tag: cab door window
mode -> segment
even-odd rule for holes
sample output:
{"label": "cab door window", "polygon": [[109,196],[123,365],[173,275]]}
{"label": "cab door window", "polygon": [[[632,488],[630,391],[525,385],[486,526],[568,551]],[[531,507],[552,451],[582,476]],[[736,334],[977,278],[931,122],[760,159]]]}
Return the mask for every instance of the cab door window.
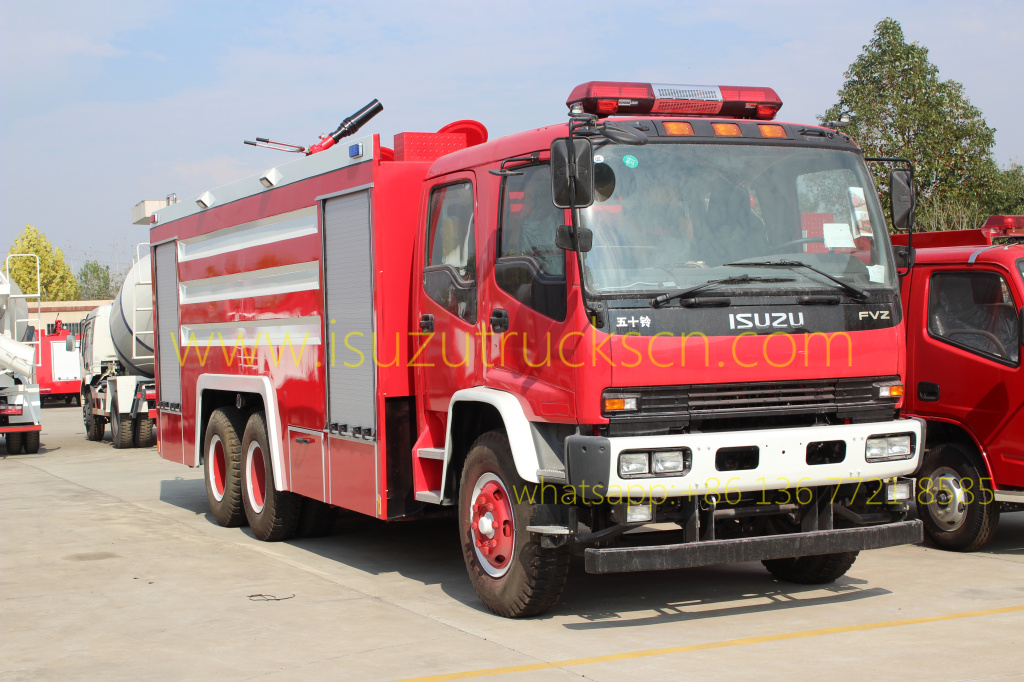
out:
{"label": "cab door window", "polygon": [[473,188],[470,182],[465,181],[436,188],[431,192],[428,209],[426,266],[424,270],[424,289],[429,297],[451,313],[472,324],[476,322],[476,274],[474,201]]}
{"label": "cab door window", "polygon": [[1018,338],[1018,313],[1004,277],[994,272],[973,271],[969,272],[947,272],[934,274],[930,280],[928,309],[929,313],[928,329],[932,336],[980,355],[1015,364],[1019,361],[1020,348]]}
{"label": "cab door window", "polygon": [[498,286],[523,304],[554,320],[563,321],[566,314],[566,253],[554,244],[557,226],[565,221],[563,211],[554,207],[551,198],[550,166],[545,164],[515,168],[521,175],[505,176],[502,185],[502,208],[495,276]]}

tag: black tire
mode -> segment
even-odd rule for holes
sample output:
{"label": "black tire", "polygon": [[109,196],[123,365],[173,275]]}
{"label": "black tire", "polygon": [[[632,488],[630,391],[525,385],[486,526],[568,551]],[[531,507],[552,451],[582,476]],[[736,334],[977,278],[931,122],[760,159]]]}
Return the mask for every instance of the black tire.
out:
{"label": "black tire", "polygon": [[857,558],[858,552],[849,552],[781,559],[763,560],[762,563],[773,576],[784,581],[801,584],[823,584],[830,583],[845,575]]}
{"label": "black tire", "polygon": [[125,449],[134,447],[134,420],[121,414],[119,410],[117,397],[115,396],[112,401],[111,408],[111,426],[113,447],[119,449]]}
{"label": "black tire", "polygon": [[91,413],[91,405],[89,400],[82,400],[83,412],[83,419],[86,430],[86,439],[92,441],[102,441],[105,430],[105,423],[102,417],[99,417]]}
{"label": "black tire", "polygon": [[[570,557],[567,547],[543,548],[527,529],[531,522],[532,505],[517,503],[516,492],[521,496],[537,486],[524,482],[516,473],[508,440],[504,433],[490,432],[479,437],[469,452],[462,472],[459,495],[459,531],[464,558],[471,582],[484,605],[495,614],[513,618],[534,616],[545,612],[557,603],[567,579]],[[488,530],[492,535],[482,534],[474,524],[484,521],[489,513]],[[478,506],[482,500],[493,509],[481,516]],[[478,547],[478,542],[496,543],[489,547]],[[502,508],[503,498],[507,500],[508,506]]]}
{"label": "black tire", "polygon": [[207,424],[203,447],[204,475],[208,500],[212,515],[219,525],[226,527],[238,527],[245,524],[246,517],[242,501],[242,435],[245,425],[245,415],[239,410],[230,406],[217,409],[211,415]]}
{"label": "black tire", "polygon": [[23,451],[27,454],[35,454],[39,451],[40,443],[40,431],[29,431],[23,433]]}
{"label": "black tire", "polygon": [[[982,475],[963,445],[943,444],[932,449],[927,456],[918,479],[918,513],[928,537],[937,547],[948,550],[967,552],[979,550],[992,540],[998,525],[1000,509],[991,492],[985,493],[981,487]],[[983,488],[991,491],[991,480]],[[963,483],[967,480],[971,481],[969,488]]]}
{"label": "black tire", "polygon": [[265,418],[261,410],[251,415],[246,425],[242,442],[242,493],[245,515],[256,538],[265,541],[282,541],[293,537],[299,520],[302,498],[294,493],[276,490],[275,485]]}
{"label": "black tire", "polygon": [[82,399],[80,394],[74,396],[76,406],[81,406],[82,404]]}
{"label": "black tire", "polygon": [[155,445],[155,434],[154,421],[146,415],[141,415],[135,418],[134,434],[135,432],[134,443],[135,447],[140,448],[147,448]]}
{"label": "black tire", "polygon": [[5,434],[5,441],[7,454],[12,455],[16,455],[21,453],[23,448],[23,436],[22,432],[12,432]]}
{"label": "black tire", "polygon": [[314,538],[326,536],[332,533],[339,517],[339,509],[321,501],[303,497],[301,503],[301,509],[295,535],[300,538]]}

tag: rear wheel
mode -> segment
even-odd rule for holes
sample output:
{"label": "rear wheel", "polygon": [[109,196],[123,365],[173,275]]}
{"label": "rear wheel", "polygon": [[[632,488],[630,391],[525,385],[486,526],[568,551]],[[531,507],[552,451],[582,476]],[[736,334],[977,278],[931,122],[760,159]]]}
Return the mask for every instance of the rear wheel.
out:
{"label": "rear wheel", "polygon": [[134,426],[132,418],[128,414],[122,415],[119,410],[117,397],[115,396],[112,401],[111,410],[111,424],[113,447],[120,449],[125,449],[133,447],[134,441]]}
{"label": "rear wheel", "polygon": [[236,527],[243,525],[246,519],[242,501],[241,465],[242,455],[242,444],[241,433],[244,429],[245,416],[235,407],[225,407],[214,410],[207,424],[203,452],[207,495],[212,515],[221,526]]}
{"label": "rear wheel", "polygon": [[479,437],[468,454],[462,474],[459,496],[459,528],[464,558],[471,581],[484,605],[495,614],[507,617],[526,617],[544,613],[557,602],[566,581],[570,557],[566,547],[543,548],[527,530],[532,520],[532,505],[518,503],[516,493],[523,499],[535,485],[524,482],[516,473],[507,437],[503,433],[491,432]]}
{"label": "rear wheel", "polygon": [[40,445],[40,431],[29,431],[23,433],[23,448],[25,453],[30,454],[34,454],[38,452]]}
{"label": "rear wheel", "polygon": [[940,548],[957,551],[974,551],[982,548],[991,540],[997,527],[1000,513],[999,505],[995,503],[990,484],[982,487],[984,480],[968,454],[960,445],[944,444],[932,449],[926,459],[919,478],[918,511],[929,539]]}
{"label": "rear wheel", "polygon": [[10,456],[22,453],[23,443],[23,436],[22,432],[10,432],[5,435],[5,440],[7,452]]}
{"label": "rear wheel", "polygon": [[155,444],[154,421],[146,415],[141,415],[135,419],[135,436],[134,443],[135,447],[144,448],[151,447]]}
{"label": "rear wheel", "polygon": [[761,562],[769,572],[778,579],[799,584],[823,584],[833,582],[844,575],[853,564],[858,556],[858,552],[849,552],[781,559],[765,560]]}
{"label": "rear wheel", "polygon": [[294,536],[301,509],[301,497],[287,491],[276,491],[265,419],[262,410],[251,415],[246,425],[242,442],[243,472],[243,488],[242,492],[245,515],[254,534],[258,539],[266,541],[282,541]]}

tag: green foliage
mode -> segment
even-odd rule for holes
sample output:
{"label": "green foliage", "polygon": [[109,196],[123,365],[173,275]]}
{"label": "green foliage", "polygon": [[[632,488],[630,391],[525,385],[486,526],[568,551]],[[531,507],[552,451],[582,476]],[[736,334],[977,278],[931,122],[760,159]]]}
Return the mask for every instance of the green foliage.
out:
{"label": "green foliage", "polygon": [[106,300],[115,298],[122,283],[126,273],[111,273],[109,265],[103,265],[95,260],[87,260],[77,273],[77,279],[80,290],[80,294],[83,300]]}
{"label": "green foliage", "polygon": [[[838,94],[839,100],[820,120],[836,120],[844,110],[853,114],[853,123],[843,131],[856,140],[867,156],[902,157],[914,162],[919,207],[947,203],[966,205],[986,195],[988,188],[1001,174],[991,156],[995,130],[986,124],[979,109],[970,103],[960,82],[939,79],[937,67],[929,62],[927,48],[917,43],[906,44],[900,23],[887,17],[876,25],[873,38],[845,73],[846,80]],[[884,192],[888,187],[888,169],[872,163],[877,187]]]}
{"label": "green foliage", "polygon": [[984,207],[988,215],[1024,215],[1024,166],[1018,163],[1012,163],[1010,167],[999,172],[994,178],[987,194]]}
{"label": "green foliage", "polygon": [[[54,248],[42,232],[27,224],[24,230],[10,247],[9,254],[35,254],[39,259],[39,271],[43,301],[54,301],[77,300],[79,293],[79,288],[71,269],[66,263],[62,251],[58,248]],[[10,260],[11,277],[26,294],[37,294],[36,264],[33,258],[14,258]]]}

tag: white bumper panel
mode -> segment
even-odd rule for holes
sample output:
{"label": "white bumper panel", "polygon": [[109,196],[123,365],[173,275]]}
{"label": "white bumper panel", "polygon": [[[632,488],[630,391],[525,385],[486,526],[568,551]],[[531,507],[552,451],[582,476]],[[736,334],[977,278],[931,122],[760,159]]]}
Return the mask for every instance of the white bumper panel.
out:
{"label": "white bumper panel", "polygon": [[[611,454],[606,496],[637,497],[641,496],[668,497],[715,493],[721,494],[856,483],[909,475],[917,469],[922,450],[922,427],[915,420],[895,420],[890,422],[698,434],[609,438]],[[622,451],[633,450],[668,449],[686,447],[692,451],[692,467],[684,476],[660,476],[652,478],[621,478],[618,474],[618,456]],[[872,436],[914,433],[915,451],[913,457],[899,461],[877,462],[865,460],[866,440]],[[759,450],[758,466],[754,469],[738,471],[717,471],[716,452],[723,447],[758,446]],[[809,465],[806,461],[808,443],[820,441],[844,441],[846,445],[845,459],[841,463]],[[578,486],[576,475],[570,474]]]}

